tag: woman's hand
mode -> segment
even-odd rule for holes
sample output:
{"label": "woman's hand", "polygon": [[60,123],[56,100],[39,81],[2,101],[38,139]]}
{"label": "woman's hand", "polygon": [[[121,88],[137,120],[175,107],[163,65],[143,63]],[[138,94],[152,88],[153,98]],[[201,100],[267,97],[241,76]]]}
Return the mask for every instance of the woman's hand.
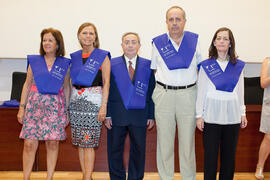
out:
{"label": "woman's hand", "polygon": [[248,122],[246,116],[241,116],[241,123],[240,127],[243,128],[245,128],[247,126]]}
{"label": "woman's hand", "polygon": [[22,108],[20,107],[18,112],[17,115],[18,122],[21,124],[23,124],[24,112],[24,108]]}
{"label": "woman's hand", "polygon": [[64,127],[67,127],[70,122],[70,116],[69,111],[67,111],[66,116],[67,117],[66,126]]}
{"label": "woman's hand", "polygon": [[197,128],[201,131],[203,131],[204,127],[204,120],[201,118],[197,118],[197,123],[196,121]]}
{"label": "woman's hand", "polygon": [[103,122],[106,118],[107,109],[107,105],[106,104],[102,104],[99,110],[98,116],[98,120],[99,122]]}

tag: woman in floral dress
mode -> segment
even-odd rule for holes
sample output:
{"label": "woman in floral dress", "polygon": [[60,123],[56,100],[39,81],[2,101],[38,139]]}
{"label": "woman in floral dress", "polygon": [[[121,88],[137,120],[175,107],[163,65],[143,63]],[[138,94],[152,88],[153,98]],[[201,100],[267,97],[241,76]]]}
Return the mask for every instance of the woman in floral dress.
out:
{"label": "woman in floral dress", "polygon": [[35,158],[35,156],[38,146],[40,140],[44,140],[46,145],[47,155],[47,180],[51,180],[52,179],[57,160],[58,154],[59,140],[65,140],[66,138],[65,128],[68,123],[66,108],[69,102],[70,92],[69,79],[70,79],[68,71],[70,60],[63,57],[65,55],[64,42],[61,32],[52,28],[45,29],[41,32],[40,55],[28,55],[27,58],[29,65],[28,67],[26,80],[23,87],[19,110],[17,116],[18,120],[23,126],[20,134],[20,138],[24,139],[23,160],[23,166],[24,180],[29,180]]}

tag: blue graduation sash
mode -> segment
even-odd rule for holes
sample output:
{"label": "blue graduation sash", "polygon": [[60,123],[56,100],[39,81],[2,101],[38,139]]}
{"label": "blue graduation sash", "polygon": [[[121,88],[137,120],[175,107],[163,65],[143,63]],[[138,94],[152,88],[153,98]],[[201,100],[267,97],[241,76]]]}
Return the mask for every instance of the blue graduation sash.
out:
{"label": "blue graduation sash", "polygon": [[70,53],[71,59],[71,64],[70,75],[72,80],[72,84],[75,85],[79,85],[84,86],[91,87],[92,84],[95,78],[100,67],[108,54],[109,58],[110,58],[110,53],[107,51],[96,48],[95,48],[90,55],[85,63],[86,64],[83,64],[82,59],[82,50],[77,51],[71,54]]}
{"label": "blue graduation sash", "polygon": [[62,85],[65,78],[65,76],[70,64],[70,59],[61,56],[56,58],[52,68],[50,72],[48,70],[46,62],[44,58],[44,56],[38,55],[28,55],[27,58],[28,62],[31,66],[31,67],[36,85],[39,93],[44,94],[58,94],[59,91]]}
{"label": "blue graduation sash", "polygon": [[215,86],[217,90],[230,92],[234,92],[233,91],[238,81],[242,71],[245,65],[245,62],[241,61],[242,60],[236,59],[237,63],[234,65],[229,61],[227,66],[224,72],[223,72],[221,68],[217,62],[216,59],[212,58],[213,59],[208,59],[201,62],[201,65],[209,78]]}
{"label": "blue graduation sash", "polygon": [[151,61],[140,57],[138,59],[136,67],[135,79],[134,84],[132,82],[128,73],[128,71],[123,59],[121,55],[120,57],[114,58],[111,61],[111,68],[112,74],[114,77],[116,84],[121,96],[124,105],[127,110],[132,109],[144,109],[145,107],[148,88],[151,71],[150,67]]}
{"label": "blue graduation sash", "polygon": [[153,41],[162,58],[167,66],[169,70],[179,69],[184,68],[189,68],[195,53],[198,40],[198,34],[193,33],[188,31],[184,31],[184,35],[180,46],[177,53],[172,43],[168,38],[168,36],[166,33],[159,36],[153,39]]}

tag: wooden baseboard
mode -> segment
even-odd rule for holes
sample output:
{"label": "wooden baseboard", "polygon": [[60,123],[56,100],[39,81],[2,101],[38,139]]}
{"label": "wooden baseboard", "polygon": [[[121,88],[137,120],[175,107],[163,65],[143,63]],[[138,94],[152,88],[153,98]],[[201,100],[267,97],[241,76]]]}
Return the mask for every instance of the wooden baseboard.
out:
{"label": "wooden baseboard", "polygon": [[[56,171],[54,175],[54,180],[82,180],[82,176],[81,172],[76,171]],[[0,180],[21,180],[23,177],[23,173],[20,171],[0,171]],[[235,177],[234,180],[256,180],[254,176],[254,173],[235,173]],[[109,178],[109,173],[107,172],[94,172],[93,177],[94,180],[108,180]],[[44,180],[46,177],[46,172],[44,171],[41,171],[37,172],[33,172],[31,175],[31,180]],[[156,173],[145,173],[144,180],[158,180],[158,173],[154,172]],[[197,173],[196,180],[203,180],[203,173]],[[265,174],[264,172],[265,178],[264,180],[270,180],[270,172],[266,172]],[[182,179],[179,173],[175,173],[175,180],[182,180]]]}

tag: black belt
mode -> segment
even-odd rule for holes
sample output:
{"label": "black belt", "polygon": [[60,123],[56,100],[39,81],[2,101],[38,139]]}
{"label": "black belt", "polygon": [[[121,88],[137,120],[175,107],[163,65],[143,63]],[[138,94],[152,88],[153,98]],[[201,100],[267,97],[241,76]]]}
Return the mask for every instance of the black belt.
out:
{"label": "black belt", "polygon": [[189,84],[191,85],[181,86],[172,86],[164,84],[158,81],[157,80],[157,84],[161,85],[161,87],[162,85],[164,89],[173,89],[171,90],[185,89],[189,88],[195,85],[197,83]]}

